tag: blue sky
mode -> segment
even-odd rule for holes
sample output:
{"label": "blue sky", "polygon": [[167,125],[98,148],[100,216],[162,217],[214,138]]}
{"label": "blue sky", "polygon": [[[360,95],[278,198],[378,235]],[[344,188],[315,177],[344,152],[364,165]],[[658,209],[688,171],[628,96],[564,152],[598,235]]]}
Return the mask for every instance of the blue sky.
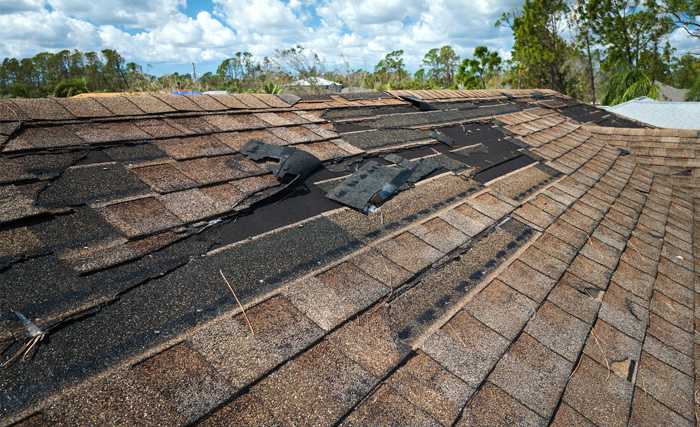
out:
{"label": "blue sky", "polygon": [[[450,43],[461,56],[469,56],[477,45],[485,45],[507,56],[512,44],[512,36],[509,30],[494,27],[495,20],[504,12],[517,9],[523,0],[207,0],[0,0],[0,57],[12,56],[21,57],[30,56],[40,51],[66,49],[97,50],[107,48],[118,49],[128,60],[140,63],[150,73],[191,72],[191,62],[195,62],[199,73],[214,70],[220,61],[238,51],[250,51],[257,57],[274,56],[275,50],[300,45],[319,54],[328,69],[371,68],[385,53],[395,49],[403,49],[409,69],[415,69],[428,49]],[[678,31],[671,38],[672,44],[680,50],[691,48],[693,42]]]}

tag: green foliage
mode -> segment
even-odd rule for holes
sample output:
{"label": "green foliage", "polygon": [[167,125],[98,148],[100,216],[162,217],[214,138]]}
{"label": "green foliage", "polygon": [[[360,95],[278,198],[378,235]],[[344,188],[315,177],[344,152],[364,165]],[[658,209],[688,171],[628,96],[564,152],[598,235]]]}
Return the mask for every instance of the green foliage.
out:
{"label": "green foliage", "polygon": [[659,6],[663,12],[668,14],[669,18],[673,21],[673,25],[677,28],[682,28],[686,33],[692,37],[700,39],[700,21],[695,17],[700,16],[700,0],[665,0],[659,4]]}
{"label": "green foliage", "polygon": [[579,19],[585,21],[591,33],[592,41],[596,45],[606,47],[601,52],[601,65],[605,71],[616,68],[620,63],[625,63],[634,68],[639,67],[646,69],[653,79],[659,79],[664,71],[659,65],[668,62],[670,46],[662,41],[673,29],[673,21],[668,17],[661,13],[660,2],[652,0],[581,0],[578,5]]}
{"label": "green foliage", "polygon": [[57,96],[70,96],[80,93],[94,91],[110,91],[133,90],[148,86],[152,82],[153,78],[144,74],[140,66],[134,63],[126,63],[119,53],[113,50],[107,49],[98,52],[87,52],[63,50],[55,53],[41,52],[30,58],[5,58],[0,65],[0,94],[7,96],[19,96],[36,97],[57,94]]}
{"label": "green foliage", "polygon": [[427,69],[427,75],[431,83],[436,83],[445,88],[453,86],[454,83],[455,71],[459,62],[459,57],[451,46],[447,45],[440,48],[430,49],[423,58],[422,63]]}
{"label": "green foliage", "polygon": [[671,75],[668,83],[673,86],[679,88],[684,88],[689,89],[696,83],[700,75],[700,58],[689,54],[687,54],[674,60],[671,66]]}
{"label": "green foliage", "polygon": [[570,85],[570,75],[566,65],[573,48],[566,42],[563,36],[565,18],[570,10],[565,0],[525,0],[521,12],[517,14],[504,14],[496,24],[511,27],[515,40],[512,52],[513,61],[516,69],[515,80],[516,87],[532,87],[551,88],[565,93]]}
{"label": "green foliage", "polygon": [[486,46],[478,46],[474,52],[474,58],[470,59],[464,59],[460,65],[456,77],[457,83],[467,89],[485,89],[487,80],[495,76],[500,70],[502,60],[496,51],[489,51]]}
{"label": "green foliage", "polygon": [[658,87],[652,79],[643,71],[638,68],[633,68],[626,65],[619,65],[617,72],[612,74],[606,85],[606,94],[603,100],[603,105],[616,105],[640,97],[644,96],[655,99],[659,97],[659,91]]}
{"label": "green foliage", "polygon": [[385,57],[378,62],[375,67],[375,79],[382,84],[400,86],[402,81],[407,78],[408,75],[403,58],[404,50],[396,50],[386,54]]}
{"label": "green foliage", "polygon": [[262,89],[261,87],[263,93],[272,94],[278,94],[282,93],[282,87],[272,82],[268,82],[264,84],[263,83]]}
{"label": "green foliage", "polygon": [[688,93],[686,96],[686,101],[689,101],[700,102],[700,74],[698,74],[693,84],[690,88]]}
{"label": "green foliage", "polygon": [[85,78],[74,78],[61,81],[55,87],[53,92],[53,96],[58,97],[69,97],[77,95],[83,93],[89,92]]}

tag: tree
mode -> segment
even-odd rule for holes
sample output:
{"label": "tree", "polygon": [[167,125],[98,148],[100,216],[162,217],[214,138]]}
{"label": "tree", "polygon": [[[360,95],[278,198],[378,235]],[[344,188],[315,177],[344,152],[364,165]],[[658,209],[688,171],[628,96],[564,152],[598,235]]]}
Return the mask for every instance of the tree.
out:
{"label": "tree", "polygon": [[423,58],[422,63],[427,69],[427,73],[430,80],[444,87],[452,86],[454,82],[455,71],[459,62],[459,57],[450,45],[446,45],[439,48],[434,48],[429,50]]}
{"label": "tree", "polygon": [[375,67],[375,73],[378,79],[384,83],[393,84],[391,83],[400,82],[406,78],[408,74],[403,59],[404,50],[396,50],[386,54],[385,57],[378,62]]}
{"label": "tree", "polygon": [[660,3],[660,7],[663,12],[668,14],[672,19],[675,27],[684,29],[690,37],[699,38],[700,40],[700,20],[696,17],[700,16],[700,0],[667,0]]}
{"label": "tree", "polygon": [[686,101],[691,101],[700,102],[700,74],[698,74],[686,97]]}
{"label": "tree", "polygon": [[679,58],[675,58],[671,67],[672,68],[671,77],[668,82],[671,85],[678,88],[691,88],[695,83],[700,75],[700,59],[690,54],[685,54]]}
{"label": "tree", "polygon": [[470,59],[464,59],[459,67],[456,78],[457,82],[464,87],[470,89],[485,89],[487,80],[497,74],[500,70],[502,59],[496,51],[491,51],[485,46],[480,46],[475,48],[474,53],[474,58]]}
{"label": "tree", "polygon": [[567,61],[570,56],[572,49],[563,37],[565,19],[570,10],[565,0],[526,0],[520,13],[506,13],[497,21],[495,25],[504,25],[512,29],[515,41],[512,51],[513,62],[518,73],[518,86],[550,88],[565,93],[570,85],[570,77],[567,67]]}
{"label": "tree", "polygon": [[[581,2],[579,9],[582,17],[590,27],[592,40],[596,44],[603,47],[601,62],[603,68],[618,67],[621,62],[635,68],[654,67],[654,63],[660,60],[665,51],[669,49],[668,44],[663,42],[665,38],[673,29],[673,21],[662,13],[657,1],[650,0],[644,3],[640,0],[587,0]],[[655,70],[651,78],[658,77]]]}
{"label": "tree", "polygon": [[606,94],[603,100],[603,105],[616,105],[639,97],[646,96],[652,98],[658,98],[659,94],[659,89],[655,82],[643,71],[638,68],[627,67],[614,73],[607,83]]}
{"label": "tree", "polygon": [[296,77],[302,79],[320,76],[323,72],[320,58],[315,52],[306,50],[303,46],[297,45],[298,46],[286,49],[279,49],[275,51],[275,56],[274,60],[278,63],[281,69],[288,71]]}

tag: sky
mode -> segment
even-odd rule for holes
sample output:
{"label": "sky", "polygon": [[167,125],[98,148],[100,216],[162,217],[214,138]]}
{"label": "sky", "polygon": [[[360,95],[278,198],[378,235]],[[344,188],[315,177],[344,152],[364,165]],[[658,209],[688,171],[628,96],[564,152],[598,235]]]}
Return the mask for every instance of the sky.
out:
{"label": "sky", "polygon": [[[173,72],[190,72],[194,61],[199,73],[214,70],[221,61],[239,51],[249,51],[259,58],[274,55],[275,50],[300,45],[319,54],[327,70],[371,69],[384,54],[395,49],[404,49],[408,69],[415,70],[427,50],[447,44],[452,45],[460,56],[470,56],[477,45],[485,45],[507,57],[513,42],[510,30],[495,27],[494,23],[502,13],[518,9],[523,0],[153,0],[143,1],[121,0],[0,0],[0,57],[29,57],[39,52],[65,49],[98,50],[108,48],[116,49],[128,60],[141,64],[146,72],[157,75]],[[682,51],[693,47],[693,42],[679,30],[671,36],[672,45]]]}

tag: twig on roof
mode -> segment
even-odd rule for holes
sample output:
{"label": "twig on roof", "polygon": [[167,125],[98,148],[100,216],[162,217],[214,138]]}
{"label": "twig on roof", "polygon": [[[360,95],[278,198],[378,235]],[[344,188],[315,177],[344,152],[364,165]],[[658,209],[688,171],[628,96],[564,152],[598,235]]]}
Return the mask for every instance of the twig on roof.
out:
{"label": "twig on roof", "polygon": [[[37,345],[46,335],[46,331],[43,330],[36,325],[21,313],[17,311],[13,311],[26,328],[29,334],[29,339],[11,356],[6,360],[0,364],[0,367],[4,368],[9,366],[20,358],[24,361],[28,360],[32,356]],[[9,348],[9,345],[3,349],[3,352]]]}
{"label": "twig on roof", "polygon": [[608,370],[608,375],[606,378],[606,382],[609,377],[611,370],[606,354],[597,337],[595,333],[591,329],[591,334],[593,337],[598,347],[605,362],[606,366]]}
{"label": "twig on roof", "polygon": [[254,330],[250,321],[248,318],[244,308],[241,303],[236,294],[233,288],[223,273],[221,269],[220,270],[220,274],[223,279],[231,292],[235,300],[242,311],[242,313],[250,329],[252,335],[254,336]]}

